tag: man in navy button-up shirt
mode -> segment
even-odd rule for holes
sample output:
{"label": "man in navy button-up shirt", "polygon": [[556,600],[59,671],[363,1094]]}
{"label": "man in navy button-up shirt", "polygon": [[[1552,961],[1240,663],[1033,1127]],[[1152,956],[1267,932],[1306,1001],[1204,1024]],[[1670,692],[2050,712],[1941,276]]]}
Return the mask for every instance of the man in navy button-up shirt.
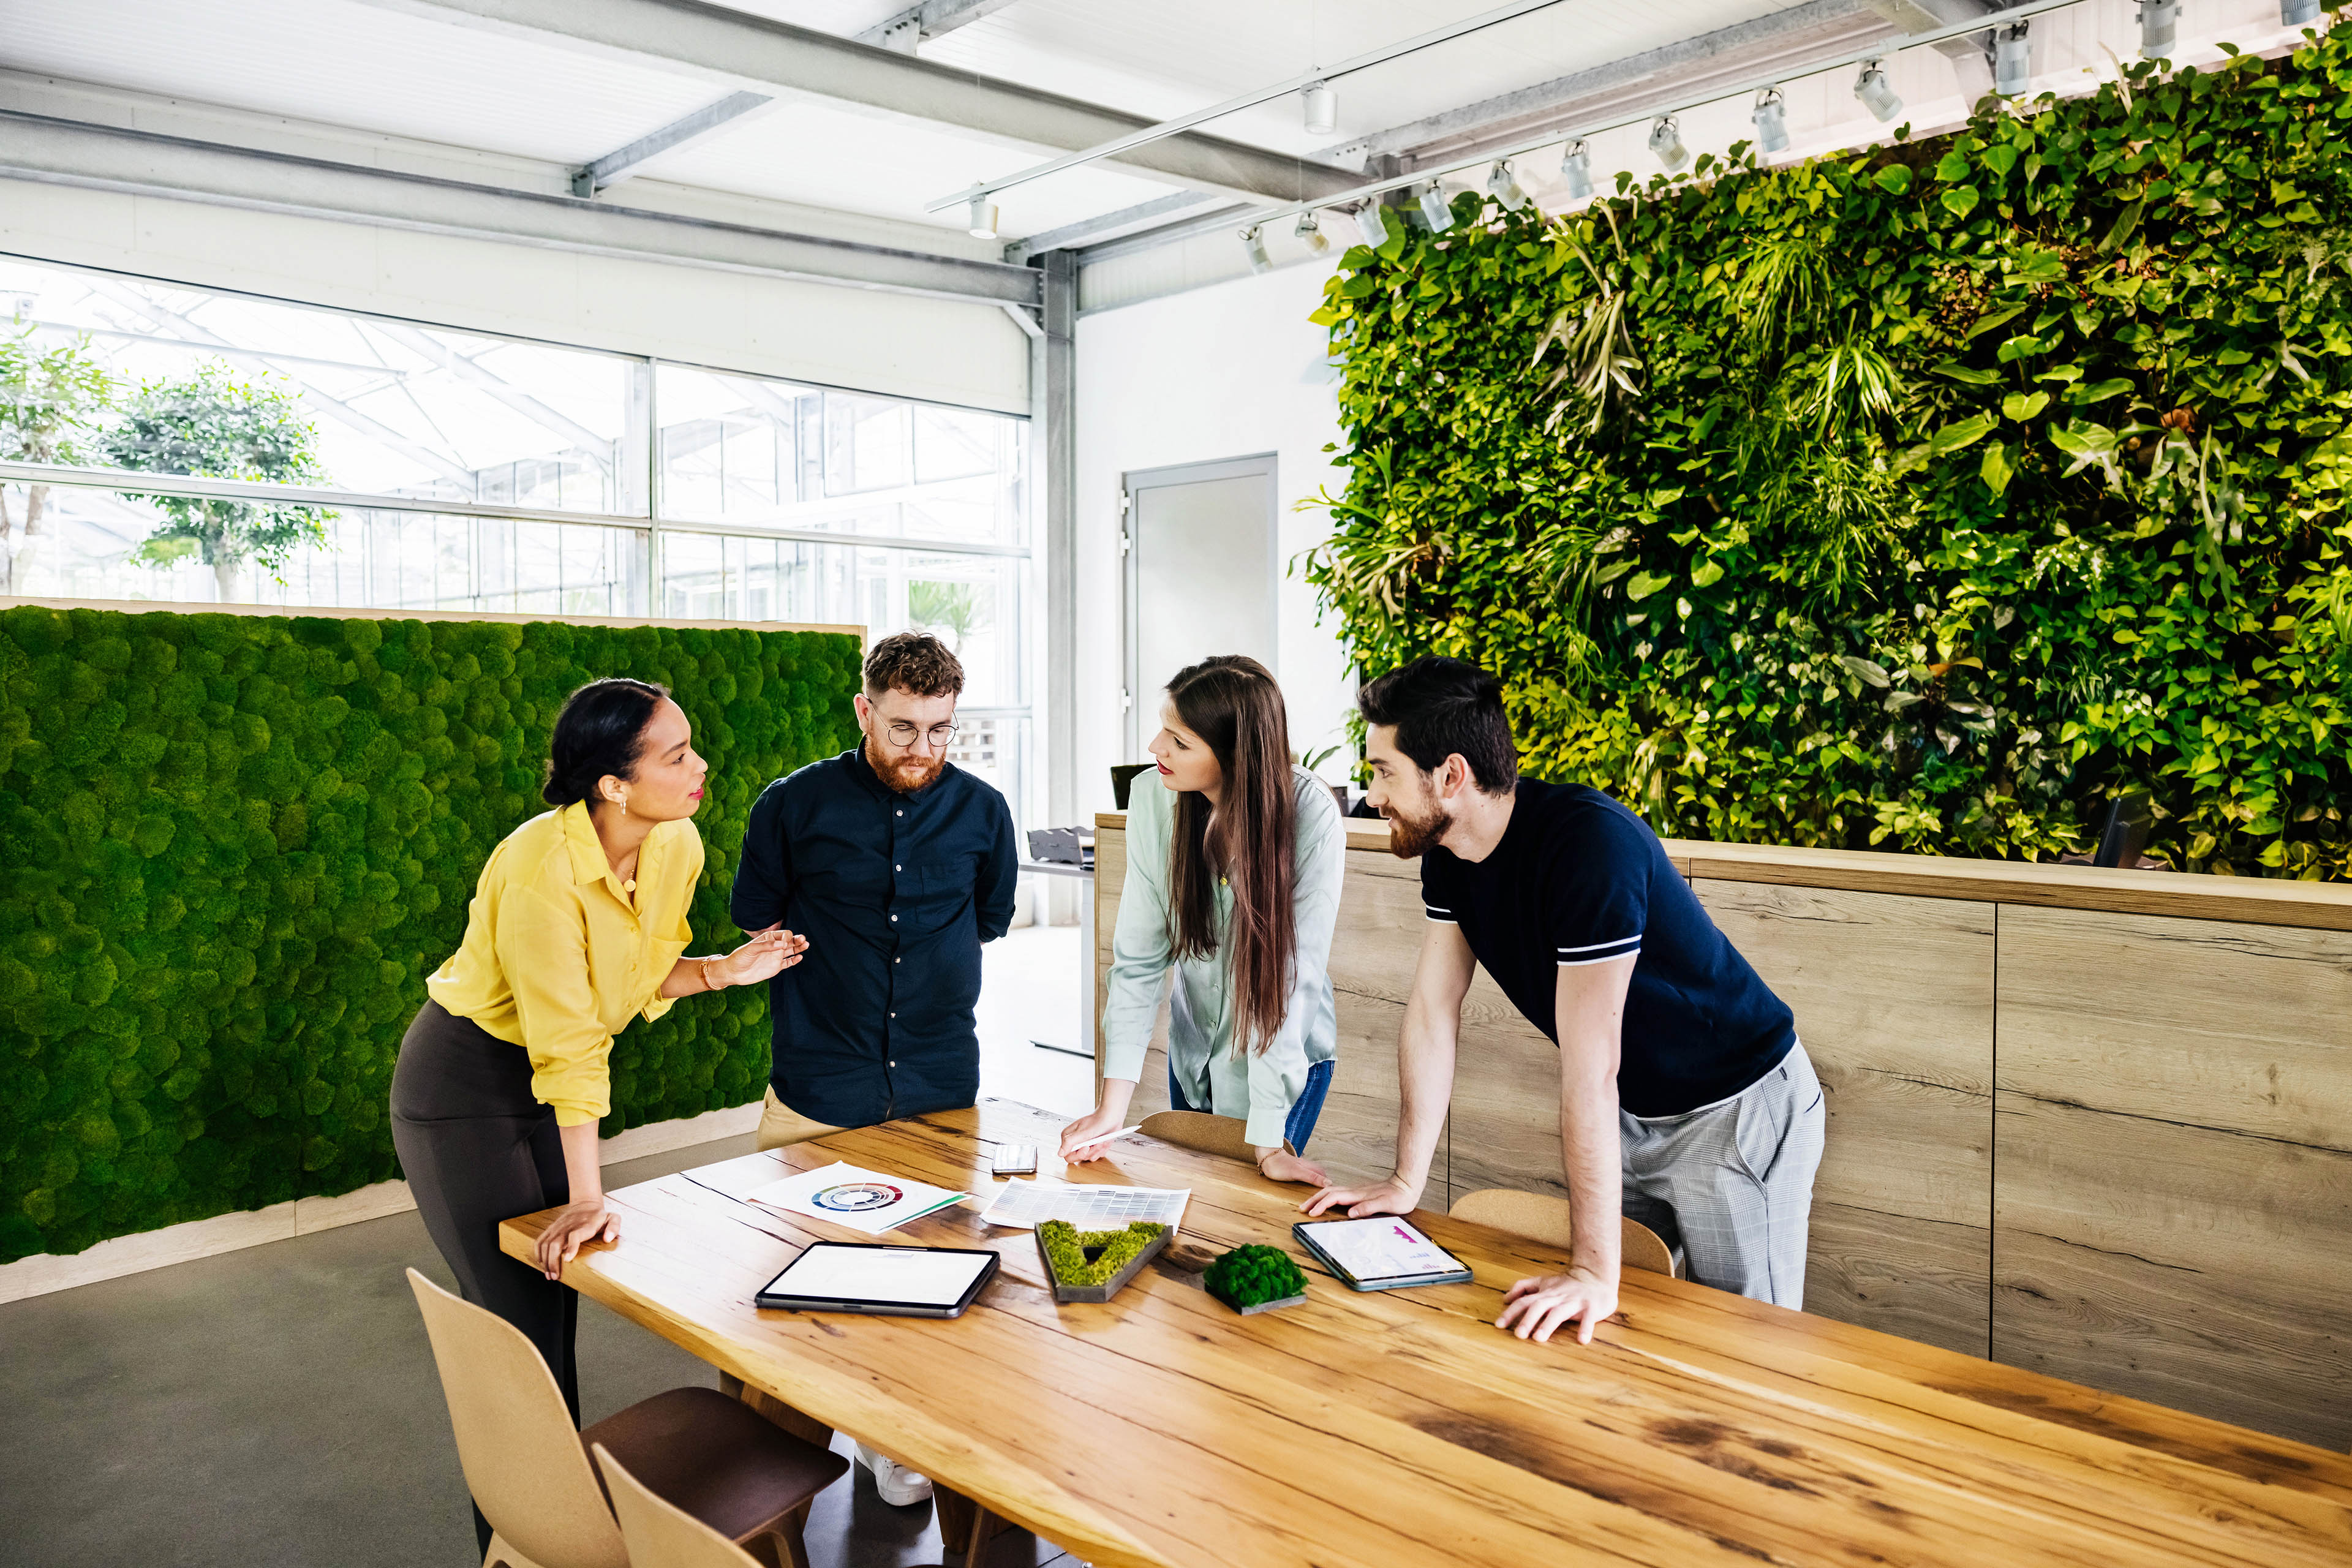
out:
{"label": "man in navy button-up shirt", "polygon": [[859,747],[803,768],[767,787],[752,810],[732,891],[731,916],[748,932],[780,925],[808,940],[804,960],[770,982],[773,1068],[758,1143],[772,1149],[835,1130],[975,1103],[979,1058],[974,1011],[982,983],[981,944],[1004,934],[1013,915],[1018,861],[1012,816],[999,791],[946,762],[963,673],[954,655],[929,635],[900,632],[876,644],[865,663],[865,692],[855,700],[864,741]]}

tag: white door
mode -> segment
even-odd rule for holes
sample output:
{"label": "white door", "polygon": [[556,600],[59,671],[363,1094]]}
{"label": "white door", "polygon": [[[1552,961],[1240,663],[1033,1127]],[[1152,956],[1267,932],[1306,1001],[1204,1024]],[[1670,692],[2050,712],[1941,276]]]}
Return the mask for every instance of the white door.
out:
{"label": "white door", "polygon": [[1180,669],[1213,654],[1244,654],[1277,674],[1276,459],[1270,455],[1133,472],[1125,477],[1128,754],[1130,761],[1143,761],[1145,744],[1156,729],[1164,686]]}

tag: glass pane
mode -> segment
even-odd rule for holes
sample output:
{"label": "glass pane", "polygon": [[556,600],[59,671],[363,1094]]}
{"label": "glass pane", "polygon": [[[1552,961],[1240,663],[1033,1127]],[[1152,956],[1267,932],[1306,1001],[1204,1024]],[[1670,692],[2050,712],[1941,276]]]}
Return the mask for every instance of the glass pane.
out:
{"label": "glass pane", "polygon": [[[509,521],[365,509],[336,510],[148,498],[79,488],[0,484],[0,503],[16,525],[5,591],[35,596],[403,609],[468,610],[561,615],[644,615],[647,611],[646,537],[636,530],[577,523]],[[29,508],[38,511],[37,532],[21,531]]]}
{"label": "glass pane", "polygon": [[1024,540],[1026,422],[995,415],[824,391],[787,383],[664,364],[656,371],[656,404],[661,420],[662,514],[682,520],[966,542],[1018,544]]}
{"label": "glass pane", "polygon": [[1026,703],[1020,670],[1021,602],[1026,563],[1017,558],[950,554],[743,536],[666,531],[662,534],[664,599],[660,615],[674,618],[814,622],[865,626],[871,639],[913,626],[931,631],[956,651],[966,670],[966,706],[1012,709]]}
{"label": "glass pane", "polygon": [[21,422],[0,423],[0,458],[311,485],[383,495],[635,515],[645,512],[644,397],[649,369],[637,361],[0,258],[0,395],[37,402],[57,414],[37,433]]}

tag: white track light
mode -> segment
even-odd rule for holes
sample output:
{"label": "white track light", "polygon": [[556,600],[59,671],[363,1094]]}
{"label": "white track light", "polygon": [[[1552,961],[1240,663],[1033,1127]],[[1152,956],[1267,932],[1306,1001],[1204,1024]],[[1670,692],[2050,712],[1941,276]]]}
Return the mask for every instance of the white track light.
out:
{"label": "white track light", "polygon": [[1420,196],[1418,205],[1432,232],[1442,232],[1450,227],[1454,220],[1450,203],[1436,181],[1432,181]]}
{"label": "white track light", "polygon": [[2175,45],[2179,9],[2179,0],[2143,0],[2139,9],[2140,45],[2139,51],[2143,60],[2168,58]]}
{"label": "white track light", "polygon": [[1996,30],[1995,69],[1995,89],[2005,97],[2021,97],[2030,88],[2032,71],[2029,22],[2020,22]]}
{"label": "white track light", "polygon": [[1259,226],[1254,226],[1239,232],[1253,271],[1256,273],[1264,273],[1271,270],[1272,263]]}
{"label": "white track light", "polygon": [[1780,89],[1775,87],[1759,91],[1751,113],[1758,144],[1766,154],[1777,153],[1786,149],[1790,143],[1784,104]]}
{"label": "white track light", "polygon": [[2301,27],[2315,22],[2323,10],[2323,0],[2281,0],[2281,18],[2283,26],[2290,27]]}
{"label": "white track light", "polygon": [[1508,161],[1497,161],[1491,169],[1486,186],[1487,193],[1507,211],[1528,205],[1529,197],[1516,179]]}
{"label": "white track light", "polygon": [[1890,121],[1902,112],[1905,100],[1893,89],[1880,60],[1871,60],[1864,65],[1856,81],[1853,90],[1855,95],[1879,121]]}
{"label": "white track light", "polygon": [[1337,128],[1337,93],[1325,83],[1318,82],[1303,89],[1301,93],[1305,129],[1309,134],[1327,135],[1334,133]]}
{"label": "white track light", "polygon": [[1591,153],[1587,143],[1582,138],[1570,142],[1566,146],[1560,166],[1560,173],[1566,184],[1568,194],[1571,200],[1587,200],[1593,195]]}
{"label": "white track light", "polygon": [[1312,209],[1301,213],[1293,233],[1314,255],[1323,255],[1330,249],[1330,239],[1321,231],[1317,214]]}
{"label": "white track light", "polygon": [[996,236],[999,213],[997,206],[983,195],[971,198],[969,210],[968,231],[974,238],[992,238]]}
{"label": "white track light", "polygon": [[1677,172],[1690,162],[1690,153],[1679,134],[1678,122],[1673,115],[1659,117],[1654,123],[1648,140],[1648,148],[1668,172]]}
{"label": "white track light", "polygon": [[1390,233],[1379,199],[1375,197],[1358,208],[1354,216],[1363,245],[1376,250],[1387,243]]}

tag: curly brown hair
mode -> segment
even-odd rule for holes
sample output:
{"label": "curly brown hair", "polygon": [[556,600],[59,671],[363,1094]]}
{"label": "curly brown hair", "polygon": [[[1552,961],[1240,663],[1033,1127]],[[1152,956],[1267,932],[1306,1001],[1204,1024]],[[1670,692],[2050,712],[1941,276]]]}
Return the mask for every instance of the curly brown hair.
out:
{"label": "curly brown hair", "polygon": [[904,630],[876,642],[866,657],[863,670],[866,693],[870,700],[894,689],[922,697],[961,694],[965,675],[957,656],[936,637],[927,633]]}

